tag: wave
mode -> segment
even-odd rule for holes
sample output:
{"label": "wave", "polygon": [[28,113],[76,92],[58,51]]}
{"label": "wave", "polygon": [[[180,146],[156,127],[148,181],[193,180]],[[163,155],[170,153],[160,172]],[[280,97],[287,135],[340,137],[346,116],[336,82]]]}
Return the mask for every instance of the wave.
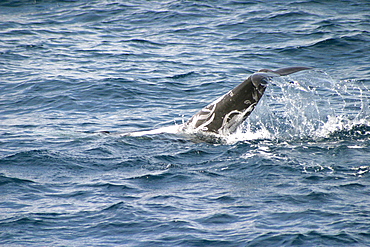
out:
{"label": "wave", "polygon": [[3,186],[7,184],[12,184],[25,185],[34,184],[35,182],[31,180],[26,179],[22,179],[13,177],[9,177],[2,174],[0,174],[0,186]]}

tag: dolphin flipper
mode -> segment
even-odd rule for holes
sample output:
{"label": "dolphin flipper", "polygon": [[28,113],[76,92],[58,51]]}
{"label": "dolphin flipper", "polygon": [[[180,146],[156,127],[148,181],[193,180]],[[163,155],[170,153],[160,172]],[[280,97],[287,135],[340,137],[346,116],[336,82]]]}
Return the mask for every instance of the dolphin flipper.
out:
{"label": "dolphin flipper", "polygon": [[249,77],[243,82],[230,91],[213,102],[201,110],[193,116],[184,124],[184,128],[199,131],[210,132],[223,135],[229,134],[235,131],[240,124],[250,115],[261,98],[267,86],[268,80],[272,78],[272,77],[288,75],[302,70],[313,69],[309,67],[289,67],[276,70],[262,69]]}

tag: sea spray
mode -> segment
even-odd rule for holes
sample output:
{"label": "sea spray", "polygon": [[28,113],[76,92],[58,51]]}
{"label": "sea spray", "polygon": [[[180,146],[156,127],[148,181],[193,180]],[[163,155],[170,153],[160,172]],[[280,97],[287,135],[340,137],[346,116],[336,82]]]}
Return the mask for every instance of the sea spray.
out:
{"label": "sea spray", "polygon": [[260,132],[269,132],[272,139],[286,140],[293,139],[313,139],[325,137],[329,135],[334,131],[350,128],[357,124],[369,125],[369,116],[367,88],[361,82],[355,81],[345,81],[335,80],[325,73],[317,70],[286,77],[274,78],[270,83],[263,98],[251,116],[246,121],[243,128],[244,132],[253,136]]}

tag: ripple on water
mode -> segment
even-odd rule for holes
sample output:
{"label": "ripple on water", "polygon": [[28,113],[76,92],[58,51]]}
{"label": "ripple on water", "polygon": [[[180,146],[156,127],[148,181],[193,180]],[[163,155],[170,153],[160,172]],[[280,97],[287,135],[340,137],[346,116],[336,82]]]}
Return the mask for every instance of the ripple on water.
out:
{"label": "ripple on water", "polygon": [[[364,58],[369,56],[368,7],[360,2],[343,2],[293,1],[286,5],[268,2],[213,1],[209,2],[175,1],[126,2],[98,1],[28,1],[9,0],[0,2],[0,13],[3,17],[0,26],[0,75],[0,191],[0,243],[11,246],[131,245],[136,246],[288,246],[292,245],[335,246],[361,246],[369,244],[369,117],[368,102],[369,66]],[[274,69],[289,66],[311,66],[317,69],[271,80],[264,96],[241,130],[234,135],[200,140],[199,136],[179,132],[180,124],[214,99],[227,92],[254,72],[262,68]]]}

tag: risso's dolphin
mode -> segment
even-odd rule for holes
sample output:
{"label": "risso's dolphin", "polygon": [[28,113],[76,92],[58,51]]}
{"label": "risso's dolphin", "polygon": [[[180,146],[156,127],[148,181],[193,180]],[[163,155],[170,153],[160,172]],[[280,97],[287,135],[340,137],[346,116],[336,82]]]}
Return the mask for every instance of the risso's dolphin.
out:
{"label": "risso's dolphin", "polygon": [[302,70],[313,69],[309,67],[289,67],[276,70],[262,69],[248,77],[246,80],[224,95],[219,98],[201,110],[189,119],[183,126],[185,130],[188,129],[196,131],[209,132],[222,135],[226,135],[235,132],[237,128],[251,113],[263,95],[269,81],[272,77],[288,75]]}

